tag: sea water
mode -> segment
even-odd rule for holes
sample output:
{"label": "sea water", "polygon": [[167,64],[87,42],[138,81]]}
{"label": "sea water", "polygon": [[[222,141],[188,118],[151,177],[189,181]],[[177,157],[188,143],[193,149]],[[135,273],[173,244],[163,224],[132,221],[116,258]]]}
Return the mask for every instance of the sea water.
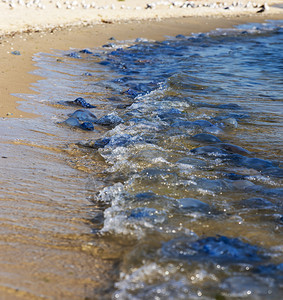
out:
{"label": "sea water", "polygon": [[[187,36],[180,35],[158,42],[140,38],[135,41],[117,41],[113,38],[101,48],[89,49],[72,49],[66,52],[56,50],[51,54],[42,53],[35,55],[36,73],[45,78],[34,84],[37,95],[24,96],[30,100],[26,106],[37,112],[45,111],[45,120],[39,129],[57,135],[53,147],[64,144],[70,166],[88,174],[84,181],[88,199],[97,207],[91,213],[93,238],[82,246],[84,250],[104,259],[116,261],[117,276],[111,292],[112,299],[279,299],[283,296],[282,226],[283,172],[282,165],[283,117],[282,88],[283,62],[282,47],[283,33],[282,22],[270,22],[263,24],[251,24]],[[74,107],[72,101],[81,96],[95,108]],[[94,130],[86,131],[80,126],[84,122],[92,123]],[[79,108],[82,116],[65,122]],[[98,122],[106,116],[109,123]],[[88,111],[96,116],[89,117]]]}

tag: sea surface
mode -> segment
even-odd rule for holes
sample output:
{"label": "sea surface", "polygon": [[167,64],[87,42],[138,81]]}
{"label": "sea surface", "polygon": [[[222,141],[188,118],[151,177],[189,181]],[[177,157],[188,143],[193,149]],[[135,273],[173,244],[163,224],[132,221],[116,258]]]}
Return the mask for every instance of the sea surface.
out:
{"label": "sea surface", "polygon": [[[73,273],[78,276],[88,270],[86,276],[90,282],[98,281],[91,273],[91,259],[98,259],[112,267],[99,270],[101,274],[111,268],[113,277],[100,277],[100,284],[108,282],[107,288],[97,289],[90,283],[65,278],[66,269],[50,270],[45,266],[49,281],[65,279],[71,285],[79,284],[91,287],[69,295],[77,299],[193,299],[281,299],[283,295],[283,186],[282,150],[283,134],[283,22],[271,21],[263,24],[250,24],[186,36],[166,37],[165,41],[157,42],[140,38],[134,41],[118,41],[110,37],[109,43],[100,48],[61,50],[35,55],[36,74],[44,78],[33,84],[34,94],[19,96],[26,99],[21,108],[37,113],[41,116],[32,120],[5,120],[9,132],[1,137],[6,143],[20,146],[29,158],[20,158],[19,165],[25,163],[18,181],[23,180],[15,195],[14,171],[7,171],[6,180],[2,181],[2,191],[10,191],[9,196],[22,205],[24,210],[36,210],[18,221],[7,204],[6,216],[2,211],[1,218],[8,231],[18,227],[25,227],[26,235],[31,229],[34,241],[29,247],[45,246],[51,250],[62,248],[71,258],[74,251],[79,262],[80,255],[86,257],[79,267],[73,267]],[[32,201],[20,201],[24,191],[32,190]],[[38,290],[32,290],[32,278],[28,292],[38,296]],[[37,175],[31,176],[30,164],[37,164],[33,171]],[[48,287],[42,294],[48,297]],[[56,260],[64,262],[64,255]],[[35,263],[40,274],[40,263]],[[16,281],[8,286],[16,287]],[[28,289],[24,282],[21,288]]]}

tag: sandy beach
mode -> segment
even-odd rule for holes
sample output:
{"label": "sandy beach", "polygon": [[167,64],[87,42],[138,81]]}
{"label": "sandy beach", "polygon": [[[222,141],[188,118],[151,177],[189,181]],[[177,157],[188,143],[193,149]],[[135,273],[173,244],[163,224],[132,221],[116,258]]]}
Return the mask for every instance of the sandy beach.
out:
{"label": "sandy beach", "polygon": [[[109,1],[97,0],[96,1],[88,0],[71,1],[53,0],[49,1],[45,0],[23,1],[25,0],[3,0],[0,4],[1,17],[0,30],[0,35],[15,32],[36,31],[46,29],[53,29],[57,27],[64,27],[72,25],[79,25],[96,24],[100,22],[109,23],[114,23],[132,20],[133,21],[141,20],[175,18],[194,16],[206,16],[210,17],[215,16],[232,16],[247,15],[251,16],[261,10],[261,6],[265,5],[263,13],[270,14],[279,13],[277,9],[273,7],[274,1],[266,1],[261,0],[249,1],[234,1],[230,0],[224,1],[203,0],[193,1],[168,1],[128,0],[113,0]],[[280,0],[274,3],[280,3]]]}
{"label": "sandy beach", "polygon": [[[0,4],[0,117],[2,124],[0,135],[2,178],[1,176],[0,200],[3,207],[0,245],[0,298],[5,300],[26,299],[95,299],[95,289],[109,296],[113,289],[113,283],[118,277],[117,269],[122,243],[112,250],[106,242],[105,250],[106,256],[102,255],[104,247],[95,238],[91,230],[93,226],[92,219],[98,209],[89,201],[87,192],[93,193],[96,186],[86,191],[92,176],[100,176],[100,171],[106,168],[104,160],[91,154],[91,161],[86,163],[87,152],[75,146],[76,141],[88,138],[88,133],[62,128],[56,123],[57,117],[49,121],[54,115],[46,104],[48,114],[37,115],[38,110],[32,110],[31,105],[25,108],[25,100],[18,95],[35,93],[33,85],[42,78],[33,73],[36,68],[34,58],[37,53],[51,53],[55,50],[79,49],[101,47],[112,37],[119,41],[141,38],[160,41],[169,36],[205,32],[219,28],[230,28],[236,25],[254,22],[262,23],[266,20],[283,20],[283,0],[271,1],[260,0],[236,2],[231,0],[223,1],[204,0],[196,1],[162,1],[150,2],[146,0],[79,0],[75,1],[51,0],[2,0]],[[94,137],[99,134],[94,130]]]}
{"label": "sandy beach", "polygon": [[[1,71],[0,90],[1,94],[0,109],[0,117],[25,117],[32,116],[32,112],[24,112],[16,109],[19,98],[11,95],[14,94],[30,92],[29,85],[39,79],[29,73],[33,70],[32,57],[36,52],[50,52],[52,48],[66,50],[72,48],[94,47],[103,45],[112,35],[117,39],[131,39],[140,37],[158,40],[162,39],[166,36],[173,36],[177,34],[184,34],[188,35],[194,32],[204,32],[217,28],[230,27],[237,24],[251,22],[262,22],[267,19],[282,19],[283,9],[271,6],[275,3],[269,0],[266,5],[260,0],[251,2],[247,1],[237,2],[233,1],[217,2],[211,0],[194,2],[182,1],[165,1],[153,2],[133,0],[117,1],[107,1],[99,0],[94,2],[90,1],[48,1],[44,0],[32,1],[25,1],[3,0],[0,4],[1,19],[0,24],[0,65]],[[20,55],[13,55],[13,51],[19,51]],[[282,1],[276,1],[276,3],[282,4]]]}

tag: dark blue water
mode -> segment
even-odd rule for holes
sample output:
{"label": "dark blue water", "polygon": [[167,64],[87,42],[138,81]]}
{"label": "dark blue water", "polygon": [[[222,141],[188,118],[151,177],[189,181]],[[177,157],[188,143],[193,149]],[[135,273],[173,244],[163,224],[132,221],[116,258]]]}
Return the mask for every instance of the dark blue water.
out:
{"label": "dark blue water", "polygon": [[[104,259],[118,260],[118,276],[112,294],[113,299],[280,299],[283,293],[282,228],[283,171],[282,167],[283,115],[282,89],[283,60],[282,49],[283,33],[282,22],[270,22],[266,24],[250,24],[227,30],[218,30],[205,34],[173,37],[161,42],[143,40],[131,41],[113,41],[99,49],[78,49],[50,54],[40,54],[35,58],[39,74],[47,78],[34,85],[39,94],[33,98],[44,105],[48,122],[64,136],[72,136],[70,144],[82,171],[85,166],[90,174],[86,185],[90,200],[97,206],[93,216],[93,242],[87,246]],[[71,102],[80,96],[96,108],[76,106]],[[67,119],[78,109],[84,110]]]}

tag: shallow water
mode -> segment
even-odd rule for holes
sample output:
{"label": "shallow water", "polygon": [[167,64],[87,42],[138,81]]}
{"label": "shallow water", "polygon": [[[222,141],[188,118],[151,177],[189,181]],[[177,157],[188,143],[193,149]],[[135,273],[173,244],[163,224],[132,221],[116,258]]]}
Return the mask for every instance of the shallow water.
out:
{"label": "shallow water", "polygon": [[[79,48],[68,52],[56,51],[52,54],[40,53],[34,58],[38,74],[46,78],[34,84],[36,95],[20,95],[26,98],[25,108],[41,114],[41,118],[24,122],[20,127],[7,120],[10,132],[2,138],[8,143],[0,145],[5,150],[10,143],[17,144],[20,150],[19,163],[4,166],[7,174],[3,180],[2,188],[22,210],[24,217],[14,219],[14,210],[7,204],[8,218],[3,216],[6,235],[12,228],[11,221],[20,226],[19,235],[23,240],[24,230],[38,241],[42,234],[42,243],[55,239],[55,244],[67,243],[80,250],[78,256],[89,255],[85,258],[115,263],[114,271],[119,273],[110,292],[113,299],[239,299],[279,299],[283,293],[282,280],[282,200],[283,196],[282,179],[282,122],[283,116],[282,93],[282,22],[272,22],[265,24],[250,24],[229,30],[218,30],[205,34],[196,34],[190,37],[178,36],[162,42],[154,42],[141,39],[134,41],[111,41],[102,48],[81,52]],[[70,105],[78,97],[82,97],[90,104],[96,106],[79,113],[86,119],[69,119],[68,124],[63,122],[76,110],[85,108]],[[111,297],[103,289],[88,297]],[[81,123],[92,122],[93,131],[83,131]],[[90,265],[82,263],[78,273],[91,272]],[[34,155],[33,168],[30,160],[25,160],[25,150]],[[16,176],[10,167],[18,170],[17,165],[22,166]],[[96,117],[89,118],[85,111],[91,111]],[[34,195],[25,197],[30,189],[35,190]],[[90,281],[94,283],[95,279],[89,274]],[[19,133],[26,137],[18,140]],[[104,268],[99,274],[105,274]]]}

